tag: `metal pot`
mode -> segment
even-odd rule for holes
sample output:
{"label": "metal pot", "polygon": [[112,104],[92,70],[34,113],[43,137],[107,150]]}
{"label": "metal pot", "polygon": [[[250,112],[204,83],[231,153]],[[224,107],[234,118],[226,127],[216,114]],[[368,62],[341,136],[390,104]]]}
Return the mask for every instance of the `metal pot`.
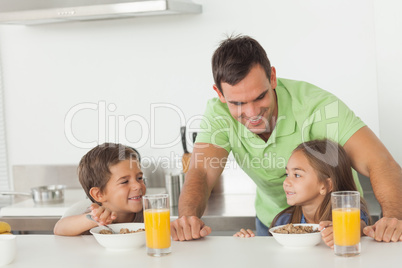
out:
{"label": "metal pot", "polygon": [[25,195],[32,196],[33,202],[39,204],[47,204],[62,203],[64,200],[64,193],[66,186],[64,185],[49,185],[47,186],[42,186],[31,188],[31,193],[23,192],[0,192],[0,195]]}

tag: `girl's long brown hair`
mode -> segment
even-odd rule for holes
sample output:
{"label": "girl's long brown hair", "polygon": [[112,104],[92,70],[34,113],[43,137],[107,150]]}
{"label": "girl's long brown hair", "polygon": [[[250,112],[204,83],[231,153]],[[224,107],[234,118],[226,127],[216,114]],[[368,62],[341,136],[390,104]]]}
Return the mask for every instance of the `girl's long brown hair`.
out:
{"label": "girl's long brown hair", "polygon": [[[314,217],[314,222],[318,223],[318,222],[326,220],[332,220],[331,199],[331,192],[340,191],[357,191],[357,190],[352,171],[351,161],[342,146],[334,142],[327,139],[323,139],[321,140],[313,140],[300,144],[293,152],[299,151],[303,153],[316,172],[319,180],[326,185],[327,189],[330,189],[327,179],[330,178],[332,183],[332,187],[331,191],[328,191],[322,203],[317,210]],[[279,217],[284,214],[291,214],[290,221],[289,223],[300,223],[302,214],[302,207],[296,205],[288,208],[279,213],[274,219],[271,225],[273,227]],[[365,200],[361,196],[361,210],[367,214],[370,223],[370,218]]]}

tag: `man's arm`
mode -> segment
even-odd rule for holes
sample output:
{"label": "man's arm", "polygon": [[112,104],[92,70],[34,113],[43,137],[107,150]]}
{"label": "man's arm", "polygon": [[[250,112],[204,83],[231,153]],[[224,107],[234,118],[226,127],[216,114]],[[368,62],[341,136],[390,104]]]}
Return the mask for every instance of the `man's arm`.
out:
{"label": "man's arm", "polygon": [[228,155],[228,152],[222,148],[211,144],[201,143],[196,143],[191,158],[189,170],[186,175],[182,193],[181,192],[179,203],[179,216],[196,216],[200,218],[204,211],[211,192],[222,172],[225,166]]}
{"label": "man's arm", "polygon": [[367,127],[363,127],[354,134],[346,143],[344,147],[352,161],[353,167],[360,173],[369,177],[371,182],[374,193],[381,206],[384,217],[372,226],[368,226],[363,229],[364,233],[378,241],[384,241],[388,242],[402,240],[402,207],[401,203],[402,189],[402,172],[401,168],[375,134]]}
{"label": "man's arm", "polygon": [[211,231],[200,219],[203,214],[211,192],[222,172],[225,166],[228,155],[228,152],[222,148],[211,144],[201,143],[196,143],[190,161],[190,166],[185,178],[185,182],[179,200],[179,219],[172,222],[171,229],[173,239],[182,241],[196,239],[208,235]]}
{"label": "man's arm", "polygon": [[352,162],[353,167],[360,173],[370,178],[374,193],[382,208],[384,217],[394,217],[402,220],[402,208],[401,204],[402,188],[402,172],[401,168],[378,138],[376,136],[368,127],[363,127],[354,134],[346,143],[344,147]]}

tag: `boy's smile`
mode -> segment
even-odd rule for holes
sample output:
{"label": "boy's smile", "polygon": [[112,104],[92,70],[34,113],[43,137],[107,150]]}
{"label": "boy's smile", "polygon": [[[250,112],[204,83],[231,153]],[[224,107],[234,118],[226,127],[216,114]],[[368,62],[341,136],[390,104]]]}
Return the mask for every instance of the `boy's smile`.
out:
{"label": "boy's smile", "polygon": [[138,195],[138,196],[129,197],[128,200],[134,202],[142,202],[142,195]]}
{"label": "boy's smile", "polygon": [[129,214],[136,213],[142,211],[142,197],[146,192],[146,187],[143,180],[143,174],[139,166],[137,161],[129,160],[124,160],[110,167],[111,176],[102,195],[102,205],[117,213],[117,217],[123,217]]}

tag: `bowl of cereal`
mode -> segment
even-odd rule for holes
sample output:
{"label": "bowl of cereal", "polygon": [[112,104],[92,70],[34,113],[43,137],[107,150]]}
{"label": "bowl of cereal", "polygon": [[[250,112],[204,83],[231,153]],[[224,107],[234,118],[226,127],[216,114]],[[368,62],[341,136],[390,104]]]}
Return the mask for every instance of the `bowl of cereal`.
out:
{"label": "bowl of cereal", "polygon": [[274,227],[269,229],[269,231],[274,237],[277,242],[282,245],[286,247],[305,247],[314,246],[320,243],[321,239],[321,233],[318,229],[319,224],[288,224]]}
{"label": "bowl of cereal", "polygon": [[95,238],[99,244],[109,250],[130,250],[142,247],[145,245],[145,234],[144,223],[120,223],[118,224],[111,224],[107,225],[115,232],[113,234],[103,226],[96,227],[91,229],[90,232]]}

